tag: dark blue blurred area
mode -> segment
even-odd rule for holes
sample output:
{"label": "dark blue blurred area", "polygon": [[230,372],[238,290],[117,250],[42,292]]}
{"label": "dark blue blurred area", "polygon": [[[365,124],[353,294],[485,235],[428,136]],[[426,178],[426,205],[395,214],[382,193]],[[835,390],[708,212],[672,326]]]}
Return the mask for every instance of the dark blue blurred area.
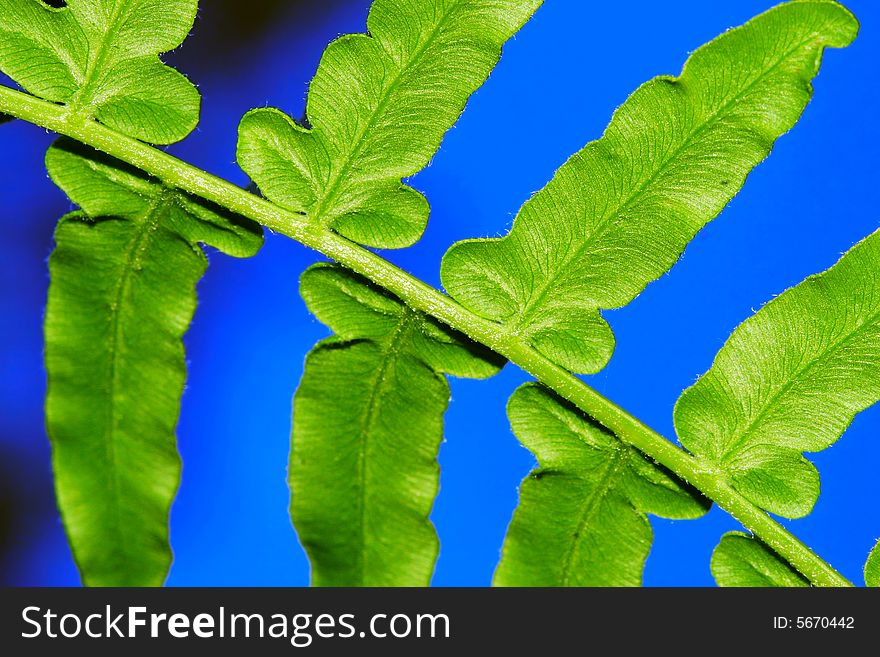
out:
{"label": "dark blue blurred area", "polygon": [[[849,50],[829,51],[804,118],[751,177],[744,191],[690,246],[681,262],[626,309],[606,313],[619,341],[611,365],[589,383],[666,436],[673,436],[672,408],[680,392],[705,371],[731,330],[777,293],[834,263],[841,253],[879,226],[880,87],[873,83],[880,54],[880,5],[870,0],[848,2],[863,24],[861,36]],[[212,253],[210,272],[200,285],[200,307],[186,340],[190,367],[178,433],[185,471],[170,522],[175,559],[170,585],[307,585],[308,564],[289,521],[286,475],[292,397],[306,351],[327,331],[308,314],[297,292],[298,275],[319,257],[287,239],[270,235],[260,256],[243,262]],[[410,250],[382,254],[436,286],[442,252],[457,239],[504,234],[522,202],[544,185],[568,156],[601,134],[613,110],[641,83],[658,74],[677,74],[689,51],[772,5],[772,0],[743,0],[737,3],[550,0],[506,50],[500,66],[477,95],[429,168],[411,182],[432,201],[432,220],[424,240]],[[72,206],[47,178],[41,160],[53,136],[16,121],[0,128],[0,427],[0,583],[8,585],[77,585],[79,581],[54,504],[49,449],[43,423],[42,317],[54,223]],[[307,87],[325,45],[340,34],[363,31],[370,0],[205,2],[191,40],[166,58],[197,82],[204,98],[201,128],[171,152],[240,185],[248,182],[234,161],[237,122],[249,108],[272,104],[297,117],[303,115]],[[528,377],[510,366],[490,382],[455,381],[441,458],[442,485],[433,516],[443,544],[434,582],[438,585],[488,585],[522,479],[534,462],[510,433],[504,410],[509,393]],[[861,584],[864,559],[880,533],[875,467],[880,460],[880,408],[863,413],[836,446],[813,458],[822,473],[823,495],[811,517],[786,524],[847,576]],[[709,557],[721,534],[738,524],[717,508],[700,521],[652,521],[657,539],[644,576],[648,585],[710,585]]]}

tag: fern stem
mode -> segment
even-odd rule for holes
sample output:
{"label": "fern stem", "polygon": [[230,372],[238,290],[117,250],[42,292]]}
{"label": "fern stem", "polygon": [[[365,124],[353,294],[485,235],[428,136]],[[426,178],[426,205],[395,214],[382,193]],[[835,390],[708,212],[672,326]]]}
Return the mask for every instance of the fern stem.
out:
{"label": "fern stem", "polygon": [[735,518],[817,586],[852,586],[850,582],[781,525],[733,489],[721,472],[680,448],[601,395],[577,377],[546,358],[517,336],[507,333],[501,325],[472,313],[444,294],[400,269],[368,250],[328,230],[308,221],[304,215],[293,213],[148,145],[120,134],[94,121],[83,121],[64,107],[0,85],[0,112],[70,137],[141,169],[167,185],[206,199],[300,242],[364,276],[396,295],[412,308],[432,316],[495,351],[526,371],[627,442],[690,483]]}

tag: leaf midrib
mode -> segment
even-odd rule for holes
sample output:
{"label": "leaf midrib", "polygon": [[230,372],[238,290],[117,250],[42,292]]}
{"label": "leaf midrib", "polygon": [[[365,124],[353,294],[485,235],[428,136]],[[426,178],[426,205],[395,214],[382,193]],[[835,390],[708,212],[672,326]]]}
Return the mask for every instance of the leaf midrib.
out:
{"label": "leaf midrib", "polygon": [[721,456],[722,461],[727,462],[739,452],[740,448],[744,446],[761,422],[780,400],[785,393],[802,380],[804,376],[819,365],[828,361],[843,347],[852,340],[859,338],[865,329],[876,326],[880,318],[880,307],[873,312],[860,319],[852,329],[834,341],[816,357],[797,369],[788,379],[785,383],[777,387],[765,401],[760,411],[750,420],[742,431],[726,449]]}
{"label": "leaf midrib", "polygon": [[[97,72],[103,66],[110,54],[111,49],[108,45],[114,41],[118,35],[120,17],[125,13],[124,9],[129,6],[131,0],[120,0],[115,6],[107,22],[107,28],[100,39],[96,54],[91,60],[78,90],[68,103],[68,107],[76,114],[85,107],[89,108],[89,118],[93,118],[94,102],[93,94],[90,96]],[[68,7],[68,12],[73,10]]]}
{"label": "leaf midrib", "polygon": [[106,415],[106,427],[104,433],[105,454],[110,471],[109,483],[110,487],[109,495],[114,521],[111,531],[117,534],[117,545],[125,545],[125,538],[122,534],[122,511],[119,504],[120,497],[117,492],[123,487],[120,483],[117,451],[116,446],[117,430],[120,420],[118,416],[117,391],[121,386],[119,378],[120,362],[123,358],[121,346],[124,338],[121,319],[123,303],[130,291],[132,275],[149,245],[149,238],[157,230],[168,202],[165,194],[161,193],[156,195],[135,223],[140,227],[135,233],[125,254],[121,275],[114,289],[113,300],[114,305],[111,309],[111,328],[107,346],[110,359],[108,376],[110,383]]}
{"label": "leaf midrib", "polygon": [[[313,222],[325,223],[325,214],[346,178],[348,173],[367,144],[364,138],[374,127],[388,105],[393,91],[402,77],[419,64],[435,38],[439,35],[451,16],[461,4],[461,0],[456,0],[440,18],[435,26],[414,51],[409,61],[404,66],[400,66],[388,83],[383,85],[379,102],[362,129],[357,135],[354,141],[354,146],[336,173],[331,173],[330,178],[324,189],[324,194],[313,211],[308,214]],[[378,40],[383,53],[390,61],[394,60]]]}
{"label": "leaf midrib", "polygon": [[357,580],[361,586],[365,585],[367,536],[366,531],[367,489],[368,474],[367,469],[369,449],[372,442],[368,439],[373,432],[380,415],[381,402],[388,387],[387,372],[401,353],[401,348],[414,316],[413,312],[407,310],[391,334],[381,343],[374,342],[382,351],[381,361],[371,381],[369,396],[362,418],[361,440],[359,440],[357,470],[358,484],[360,493],[357,498],[358,508],[358,518],[359,548],[356,558],[356,570]]}
{"label": "leaf midrib", "polygon": [[[572,254],[565,258],[556,270],[556,275],[545,279],[538,288],[537,292],[533,291],[528,302],[522,308],[519,317],[515,318],[514,330],[518,332],[523,328],[530,326],[528,320],[532,318],[560,277],[564,278],[566,272],[572,269],[572,264],[583,256],[615,224],[614,219],[620,216],[626,209],[639,200],[649,187],[661,177],[682,152],[693,145],[694,140],[710,127],[740,99],[752,91],[752,89],[780,67],[785,60],[808,44],[815,40],[815,34],[787,51],[769,68],[751,82],[736,95],[708,116],[707,120],[692,131],[675,150],[669,158],[625,199],[610,212],[606,213],[599,222],[599,228],[588,237]],[[682,76],[674,79],[676,84],[682,85]],[[597,141],[592,144],[600,143],[604,137]],[[595,301],[595,308],[600,307]]]}
{"label": "leaf midrib", "polygon": [[[617,477],[625,465],[625,451],[615,446],[600,476],[598,484],[587,497],[583,504],[575,535],[570,542],[562,561],[561,580],[561,586],[569,586],[574,557],[578,549],[579,543],[587,526],[597,513],[602,503],[615,485]],[[596,449],[591,445],[587,444],[592,449]]]}

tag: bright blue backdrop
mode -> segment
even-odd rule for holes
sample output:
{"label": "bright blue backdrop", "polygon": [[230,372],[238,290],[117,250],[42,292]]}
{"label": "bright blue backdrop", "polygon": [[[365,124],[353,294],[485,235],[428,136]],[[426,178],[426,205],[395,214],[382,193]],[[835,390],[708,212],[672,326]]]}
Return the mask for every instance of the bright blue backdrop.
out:
{"label": "bright blue backdrop", "polygon": [[[707,369],[729,332],[775,294],[834,263],[841,253],[879,226],[878,172],[880,87],[874,83],[880,54],[880,5],[870,0],[849,0],[862,22],[862,35],[849,50],[829,52],[804,119],[751,176],[744,191],[690,246],[681,262],[626,309],[607,313],[619,343],[609,368],[588,380],[600,391],[666,435],[672,435],[672,407],[680,392]],[[291,400],[306,352],[327,331],[310,317],[297,293],[297,278],[317,256],[285,238],[270,236],[260,256],[241,262],[212,253],[209,274],[199,287],[200,307],[186,342],[191,368],[178,431],[185,471],[170,522],[175,559],[169,581],[172,585],[307,585],[309,567],[288,520],[286,478]],[[710,3],[695,0],[595,2],[551,0],[506,49],[500,66],[477,95],[429,168],[412,182],[429,197],[434,211],[426,236],[414,249],[384,255],[436,286],[441,254],[455,239],[504,234],[520,204],[541,187],[568,156],[601,134],[612,112],[640,83],[658,74],[677,74],[689,51],[770,6],[773,0]],[[46,177],[41,161],[51,135],[19,122],[0,128],[0,219],[3,241],[0,257],[0,584],[75,585],[79,580],[54,506],[48,444],[43,425],[42,313],[48,281],[46,266],[54,221],[71,207]],[[308,83],[324,46],[338,34],[363,31],[369,0],[322,2],[206,2],[190,42],[168,58],[198,83],[205,101],[201,128],[172,152],[243,185],[247,181],[234,162],[236,124],[251,107],[273,105],[300,117]],[[510,433],[503,408],[510,393],[528,377],[512,366],[490,382],[455,381],[441,460],[442,486],[433,516],[443,542],[435,578],[436,585],[488,585],[521,480],[534,461]],[[815,458],[824,478],[822,498],[811,517],[787,524],[844,574],[860,583],[863,560],[880,532],[875,467],[880,458],[880,407],[862,414],[838,444]],[[711,585],[708,558],[720,535],[738,525],[717,508],[700,521],[653,521],[657,539],[644,576],[648,585]]]}

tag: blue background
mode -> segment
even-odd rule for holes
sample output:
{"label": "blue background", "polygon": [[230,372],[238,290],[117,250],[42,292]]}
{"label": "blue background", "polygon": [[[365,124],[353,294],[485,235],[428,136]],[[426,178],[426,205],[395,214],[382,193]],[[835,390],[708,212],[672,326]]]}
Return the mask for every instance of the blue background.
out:
{"label": "blue background", "polygon": [[[870,0],[848,2],[863,24],[861,36],[849,50],[828,52],[812,103],[795,131],[780,140],[772,157],[752,174],[743,192],[689,247],[682,261],[627,308],[606,314],[619,340],[610,367],[588,380],[603,393],[667,436],[672,436],[672,407],[679,394],[705,370],[732,329],[774,295],[834,263],[841,253],[878,227],[878,190],[880,5]],[[200,306],[186,341],[190,366],[178,432],[185,470],[170,522],[175,558],[170,585],[307,585],[308,564],[289,521],[286,481],[291,397],[300,377],[304,354],[327,331],[310,316],[297,294],[297,276],[319,257],[287,239],[270,235],[260,256],[243,262],[211,253],[211,270],[199,286]],[[677,74],[689,51],[772,5],[772,1],[696,2],[551,0],[506,48],[501,64],[474,98],[430,167],[412,181],[433,203],[432,219],[425,238],[412,249],[383,255],[437,286],[441,254],[456,239],[504,234],[522,202],[544,185],[568,156],[601,134],[612,112],[640,83],[658,74]],[[48,442],[43,425],[42,315],[48,282],[46,262],[54,223],[71,205],[46,177],[41,161],[52,135],[18,121],[0,128],[0,546],[0,584],[75,586],[79,581],[54,504]],[[205,99],[201,128],[171,152],[242,185],[248,181],[233,161],[237,121],[251,107],[273,105],[301,117],[308,83],[325,45],[339,34],[364,31],[369,0],[306,2],[212,0],[205,4],[191,40],[166,58],[197,82]],[[433,516],[443,543],[434,581],[438,585],[488,585],[521,482],[534,461],[510,433],[503,408],[510,393],[528,377],[511,365],[489,382],[455,381],[441,456],[442,485]],[[880,533],[875,467],[880,460],[880,407],[863,413],[836,446],[813,458],[822,472],[823,494],[812,516],[787,524],[846,576],[862,584],[862,562]],[[712,585],[708,558],[720,535],[738,524],[716,508],[702,520],[674,522],[652,519],[657,538],[644,575],[647,585]]]}

